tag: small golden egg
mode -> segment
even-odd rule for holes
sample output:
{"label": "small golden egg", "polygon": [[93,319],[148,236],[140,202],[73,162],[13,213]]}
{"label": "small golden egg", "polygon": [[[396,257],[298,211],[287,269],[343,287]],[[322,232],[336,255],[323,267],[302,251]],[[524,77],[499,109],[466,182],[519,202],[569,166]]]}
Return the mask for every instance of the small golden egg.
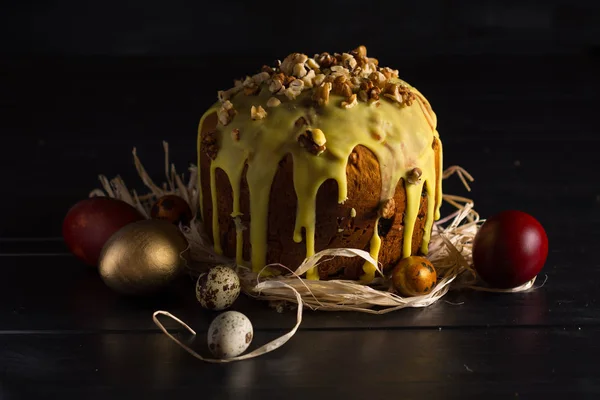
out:
{"label": "small golden egg", "polygon": [[391,278],[393,287],[398,294],[405,296],[415,296],[428,294],[432,291],[437,281],[437,274],[435,269],[429,260],[423,257],[417,256],[412,256],[403,259],[394,267]]}
{"label": "small golden egg", "polygon": [[187,240],[176,226],[166,221],[158,220],[145,220],[127,225],[112,235],[104,247],[100,256],[99,271],[102,279],[109,287],[118,292],[129,295],[148,294],[163,288],[175,279],[183,270],[189,258],[189,252]]}

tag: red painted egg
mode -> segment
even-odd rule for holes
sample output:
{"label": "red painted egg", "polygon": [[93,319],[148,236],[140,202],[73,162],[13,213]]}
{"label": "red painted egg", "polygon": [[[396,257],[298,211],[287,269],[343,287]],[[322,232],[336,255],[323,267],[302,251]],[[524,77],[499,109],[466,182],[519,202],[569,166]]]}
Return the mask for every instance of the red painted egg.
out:
{"label": "red painted egg", "polygon": [[97,266],[100,254],[104,245],[113,234],[127,224],[145,219],[143,215],[134,207],[123,201],[106,197],[95,197],[79,201],[68,211],[63,222],[62,232],[66,245],[73,254],[86,263],[92,266]]}
{"label": "red painted egg", "polygon": [[475,269],[483,281],[495,288],[510,288],[524,284],[536,276],[541,270],[546,262],[548,251],[548,241],[546,233],[541,224],[532,216],[524,212],[513,210],[508,210],[493,216],[484,223],[475,237],[473,247],[473,263]]}

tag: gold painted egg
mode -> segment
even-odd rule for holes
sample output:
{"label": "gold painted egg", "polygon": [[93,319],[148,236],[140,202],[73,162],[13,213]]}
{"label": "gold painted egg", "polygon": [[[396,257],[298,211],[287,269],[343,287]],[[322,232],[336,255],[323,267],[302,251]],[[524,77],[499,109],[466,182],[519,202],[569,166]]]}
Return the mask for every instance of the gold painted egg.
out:
{"label": "gold painted egg", "polygon": [[103,249],[100,257],[99,270],[102,280],[112,289],[123,294],[134,295],[153,293],[163,288],[177,278],[187,264],[189,253],[187,240],[176,226],[166,221],[158,220],[144,220],[125,226],[110,237]]}

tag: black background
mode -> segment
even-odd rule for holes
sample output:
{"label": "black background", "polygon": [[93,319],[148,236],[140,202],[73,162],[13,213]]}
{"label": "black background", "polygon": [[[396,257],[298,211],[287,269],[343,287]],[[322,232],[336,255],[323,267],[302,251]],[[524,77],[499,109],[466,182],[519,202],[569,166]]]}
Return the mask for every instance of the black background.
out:
{"label": "black background", "polygon": [[256,55],[278,57],[292,49],[312,54],[317,51],[352,48],[361,42],[382,57],[400,53],[410,56],[489,54],[524,54],[529,55],[586,53],[599,45],[599,4],[592,0],[567,1],[563,0],[534,1],[530,0],[467,0],[458,2],[446,0],[406,1],[337,1],[267,2],[222,0],[209,2],[159,1],[143,1],[93,2],[78,1],[16,2],[4,6],[1,18],[5,51],[17,53],[126,56],[159,56]]}
{"label": "black background", "polygon": [[[15,2],[4,6],[0,18],[2,53],[2,87],[0,91],[0,126],[5,154],[0,160],[4,178],[1,195],[3,208],[9,210],[0,226],[0,237],[58,237],[61,219],[68,206],[98,186],[97,174],[122,175],[135,187],[130,151],[136,146],[143,160],[161,158],[163,139],[171,144],[172,157],[181,172],[195,161],[195,130],[200,114],[214,101],[216,91],[230,86],[232,79],[256,71],[261,65],[294,52],[346,51],[363,43],[384,64],[399,69],[401,76],[429,97],[439,118],[439,129],[447,147],[447,164],[462,164],[478,177],[477,153],[515,152],[513,161],[520,162],[518,148],[494,148],[518,136],[537,151],[550,150],[546,144],[568,136],[594,142],[593,112],[583,113],[579,102],[588,106],[596,97],[600,16],[600,4],[594,1],[447,1],[353,1],[313,1],[276,3],[231,1],[199,2],[158,1],[98,2]],[[524,186],[527,179],[551,179],[547,176],[510,177]],[[484,136],[495,143],[484,146],[477,142]],[[511,108],[498,105],[510,96]],[[148,168],[161,180],[161,166],[156,169]],[[498,211],[484,203],[484,212]]]}
{"label": "black background", "polygon": [[[600,394],[598,358],[600,267],[595,250],[600,236],[600,197],[597,120],[600,88],[600,3],[593,1],[369,1],[238,2],[221,0],[209,3],[168,1],[80,2],[14,2],[2,5],[0,16],[0,398],[42,397],[113,398],[201,393],[210,398],[303,398],[321,395],[346,397],[457,398],[545,398],[556,395],[595,399]],[[162,140],[167,140],[179,172],[196,160],[196,130],[199,116],[232,81],[296,50],[308,53],[346,51],[365,44],[371,56],[394,68],[429,99],[438,117],[445,167],[460,164],[476,177],[468,194],[455,177],[444,182],[444,192],[472,197],[483,218],[510,207],[529,212],[543,223],[550,240],[550,252],[541,278],[548,278],[545,286],[533,292],[510,295],[459,292],[426,309],[409,309],[379,317],[350,313],[307,313],[300,331],[284,348],[254,361],[226,366],[206,365],[195,361],[166,340],[150,321],[151,311],[166,307],[203,332],[212,316],[199,309],[189,286],[157,299],[133,301],[109,292],[96,275],[67,253],[61,239],[61,221],[69,207],[99,185],[97,174],[121,175],[131,187],[142,191],[130,155],[134,146],[155,181],[163,180]],[[236,306],[252,319],[260,344],[293,325],[293,314],[276,315],[262,305],[247,301]]]}

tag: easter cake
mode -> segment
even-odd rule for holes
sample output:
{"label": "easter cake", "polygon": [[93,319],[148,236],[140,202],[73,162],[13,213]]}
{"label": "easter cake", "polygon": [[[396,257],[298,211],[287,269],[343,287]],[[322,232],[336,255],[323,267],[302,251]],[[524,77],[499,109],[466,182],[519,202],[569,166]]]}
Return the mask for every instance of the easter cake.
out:
{"label": "easter cake", "polygon": [[[307,55],[294,53],[272,66],[264,66],[255,74],[234,82],[233,88],[218,92],[218,101],[204,113],[200,120],[198,134],[200,210],[206,234],[216,251],[258,271],[268,264],[279,264],[294,270],[308,257],[323,249],[336,248],[353,248],[367,250],[385,271],[407,256],[427,254],[433,224],[439,217],[442,198],[442,146],[436,126],[436,116],[427,100],[418,90],[399,78],[397,70],[380,66],[377,60],[368,56],[364,45],[348,53]],[[375,276],[374,266],[362,259],[338,257],[324,262],[306,273],[306,279],[325,279],[338,278],[369,281]]]}

